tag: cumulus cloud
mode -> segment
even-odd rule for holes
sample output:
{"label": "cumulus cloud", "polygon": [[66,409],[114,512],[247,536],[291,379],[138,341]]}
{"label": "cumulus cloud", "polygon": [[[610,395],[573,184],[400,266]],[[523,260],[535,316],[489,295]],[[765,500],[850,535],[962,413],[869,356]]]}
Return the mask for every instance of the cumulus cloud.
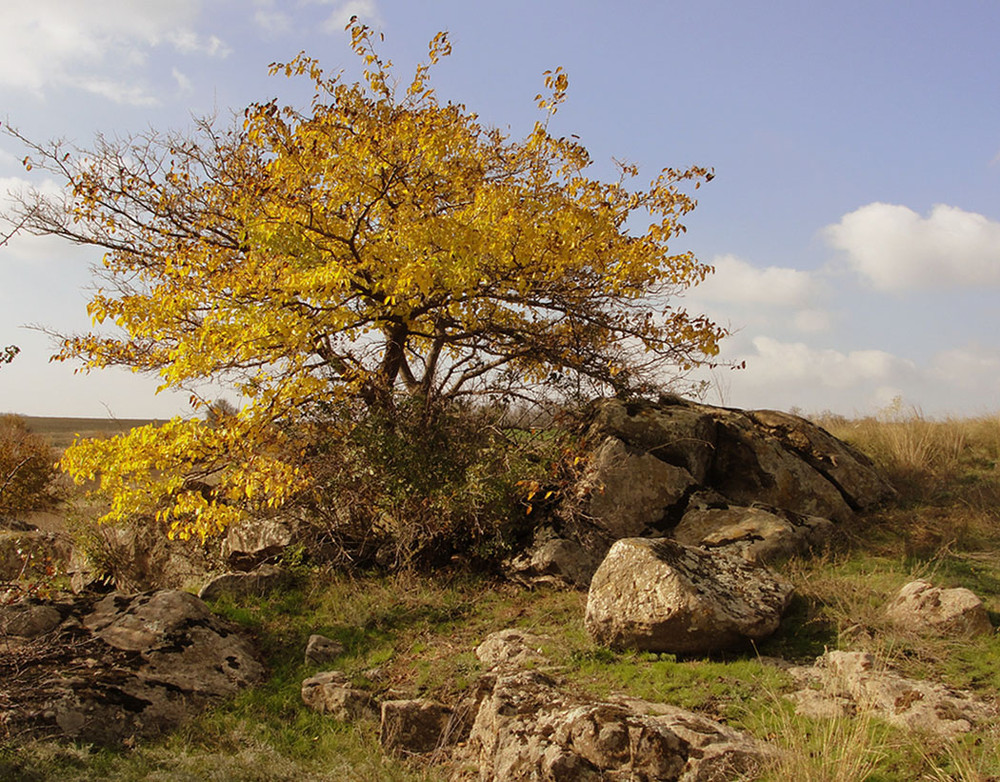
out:
{"label": "cumulus cloud", "polygon": [[763,268],[758,268],[734,255],[723,255],[715,258],[711,263],[716,271],[695,289],[697,298],[707,301],[729,303],[745,303],[794,307],[805,307],[817,295],[819,287],[813,277],[807,272],[795,269],[771,266]]}
{"label": "cumulus cloud", "polygon": [[33,0],[29,2],[7,4],[4,10],[4,24],[0,26],[0,87],[26,90],[42,95],[52,86],[71,86],[120,102],[147,105],[154,100],[139,87],[116,76],[124,70],[141,66],[151,48],[166,44],[183,53],[199,52],[211,56],[225,56],[229,50],[217,36],[201,36],[193,27],[201,11],[201,0],[174,0],[157,3],[138,3],[132,0]]}
{"label": "cumulus cloud", "polygon": [[849,266],[876,289],[887,291],[963,286],[1000,285],[1000,222],[991,220],[982,215],[946,205],[936,205],[927,218],[904,206],[873,202],[846,215],[839,222],[824,229],[824,237],[834,247],[845,252]]}
{"label": "cumulus cloud", "polygon": [[916,367],[912,361],[902,359],[880,350],[858,350],[845,353],[837,350],[813,348],[801,342],[788,343],[764,336],[759,336],[751,340],[757,355],[747,359],[755,376],[762,382],[787,381],[792,382],[807,380],[829,388],[840,389],[850,388],[862,382],[883,382],[915,374]]}

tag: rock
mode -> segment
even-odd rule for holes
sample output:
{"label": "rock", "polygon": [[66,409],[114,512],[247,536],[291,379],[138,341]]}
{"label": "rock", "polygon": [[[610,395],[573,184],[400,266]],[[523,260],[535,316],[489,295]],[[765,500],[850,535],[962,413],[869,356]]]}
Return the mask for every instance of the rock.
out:
{"label": "rock", "polygon": [[331,715],[335,719],[346,722],[361,719],[376,719],[379,715],[379,706],[375,699],[367,692],[351,685],[345,674],[339,671],[327,671],[306,679],[301,685],[301,697],[306,706],[318,712]]}
{"label": "rock", "polygon": [[840,522],[852,519],[853,511],[838,487],[794,452],[788,450],[780,439],[757,426],[750,416],[741,412],[718,409],[715,414],[717,425],[716,449],[708,484],[736,504],[749,506],[758,503],[810,516],[816,516]]}
{"label": "rock", "polygon": [[863,710],[869,710],[889,723],[916,731],[950,737],[969,732],[992,715],[990,707],[966,693],[953,690],[937,683],[907,679],[888,670],[878,668],[872,655],[862,652],[832,651],[820,657],[813,666],[788,668],[789,672],[803,685],[803,689],[788,696],[796,703],[796,713],[815,718],[827,718],[853,715]]}
{"label": "rock", "polygon": [[552,679],[540,673],[526,671],[498,676],[491,690],[482,701],[465,747],[456,753],[458,760],[476,765],[480,782],[505,782],[509,780],[551,780],[558,782],[613,780],[727,780],[737,776],[715,776],[711,769],[749,769],[762,755],[757,745],[734,731],[683,710],[657,706],[640,701],[599,702],[560,690]]}
{"label": "rock", "polygon": [[598,403],[592,429],[598,432],[616,437],[638,451],[646,452],[667,463],[685,469],[698,484],[704,482],[711,466],[716,441],[716,423],[705,407],[683,402],[657,405],[640,401],[627,403],[616,398],[602,400]]}
{"label": "rock", "polygon": [[311,634],[308,640],[304,657],[305,665],[324,665],[332,662],[344,652],[344,645],[334,640],[318,634]]}
{"label": "rock", "polygon": [[475,650],[476,656],[487,669],[508,668],[522,668],[540,663],[545,663],[546,659],[539,646],[546,640],[539,636],[514,628],[510,628],[490,634]]}
{"label": "rock", "polygon": [[[150,738],[173,729],[207,705],[237,693],[242,688],[263,679],[264,670],[251,646],[235,628],[212,614],[199,599],[185,592],[170,591],[131,595],[114,594],[99,601],[81,597],[50,605],[63,619],[57,626],[28,640],[7,639],[7,655],[0,655],[0,721],[9,732],[32,737],[55,737],[101,745],[116,745],[131,737]],[[50,627],[56,615],[49,613],[45,624]]]}
{"label": "rock", "polygon": [[611,699],[637,713],[651,716],[689,744],[691,753],[681,778],[685,782],[727,782],[734,779],[747,779],[755,777],[753,772],[761,768],[765,761],[774,755],[774,750],[767,745],[702,715],[668,704],[655,703],[625,696]]}
{"label": "rock", "polygon": [[10,605],[0,604],[0,637],[13,636],[29,639],[46,634],[56,629],[63,622],[63,614],[55,606],[34,601],[27,600]]}
{"label": "rock", "polygon": [[947,635],[970,636],[993,633],[993,630],[988,613],[982,601],[970,590],[963,588],[941,589],[924,580],[916,580],[903,586],[887,607],[886,616],[895,624],[921,632],[930,632]]}
{"label": "rock", "polygon": [[452,709],[442,704],[429,700],[418,699],[414,700],[391,700],[382,702],[380,740],[383,749],[399,754],[427,754],[443,748],[453,740],[452,731],[454,713]]}
{"label": "rock", "polygon": [[838,488],[849,505],[856,510],[865,510],[873,508],[896,497],[896,492],[884,477],[880,475],[868,457],[809,421],[800,417],[777,411],[759,410],[749,412],[748,416],[760,427],[783,443],[788,450],[795,453]]}
{"label": "rock", "polygon": [[776,630],[792,596],[792,587],[771,571],[732,555],[683,546],[671,540],[632,538],[616,542],[594,576],[588,596],[585,620],[586,628],[596,642],[614,647],[678,653],[704,653],[722,650],[767,637]]}
{"label": "rock", "polygon": [[830,520],[812,516],[806,516],[776,509],[772,511],[757,507],[695,508],[687,511],[670,535],[684,545],[714,549],[721,548],[734,551],[750,561],[761,564],[807,552],[826,543],[832,536],[834,525]]}
{"label": "rock", "polygon": [[533,586],[544,584],[577,588],[587,587],[599,563],[599,558],[578,542],[570,539],[551,537],[537,542],[526,551],[506,562],[505,567],[509,577],[526,585]]}
{"label": "rock", "polygon": [[105,576],[119,591],[134,592],[189,588],[202,583],[211,568],[211,557],[207,549],[195,540],[168,539],[162,527],[150,521],[137,521],[124,527],[108,524],[98,525],[89,530],[87,550],[75,549],[71,561],[74,591],[82,591],[97,580],[98,575]]}
{"label": "rock", "polygon": [[589,498],[589,514],[604,534],[609,543],[622,538],[638,536],[661,523],[668,511],[684,499],[687,493],[695,484],[693,477],[683,468],[668,464],[648,453],[636,453],[629,450],[621,440],[609,436],[594,453],[580,488]]}
{"label": "rock", "polygon": [[290,575],[284,570],[272,565],[261,565],[256,570],[249,572],[233,572],[221,574],[214,577],[200,589],[198,596],[203,600],[215,600],[225,594],[235,597],[249,595],[262,595],[286,585],[290,579]]}
{"label": "rock", "polygon": [[222,546],[222,555],[231,566],[239,570],[248,570],[268,561],[279,557],[286,548],[296,542],[298,523],[288,518],[253,519],[228,527]]}

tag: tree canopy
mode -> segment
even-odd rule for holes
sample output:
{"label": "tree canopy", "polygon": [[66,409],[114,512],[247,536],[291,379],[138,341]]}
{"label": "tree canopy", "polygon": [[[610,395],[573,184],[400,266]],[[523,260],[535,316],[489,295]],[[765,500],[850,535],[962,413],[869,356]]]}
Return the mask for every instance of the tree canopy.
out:
{"label": "tree canopy", "polygon": [[269,102],[251,105],[231,127],[203,119],[191,134],[147,134],[116,141],[99,137],[92,150],[29,142],[29,164],[54,172],[68,184],[64,201],[33,194],[14,217],[28,230],[104,249],[96,290],[88,306],[96,330],[63,338],[58,358],[81,360],[86,370],[116,365],[160,375],[163,388],[194,388],[206,379],[227,382],[243,396],[241,410],[212,421],[177,419],[104,441],[77,442],[62,463],[78,480],[98,478],[114,498],[107,519],[154,514],[181,536],[213,534],[256,508],[279,505],[309,482],[294,427],[318,411],[349,405],[386,411],[403,394],[433,405],[468,398],[512,399],[546,393],[555,379],[599,392],[642,393],[716,356],[724,329],[671,303],[674,297],[712,271],[688,252],[673,253],[667,245],[684,230],[681,220],[696,204],[688,193],[712,175],[706,168],[664,169],[645,187],[634,187],[639,170],[623,163],[614,182],[589,178],[589,152],[574,138],[555,137],[548,129],[569,83],[561,68],[545,74],[545,93],[536,97],[541,117],[524,139],[485,126],[464,106],[439,101],[430,85],[431,69],[451,49],[446,34],[438,34],[405,89],[396,87],[391,63],[382,60],[374,33],[356,22],[349,26],[353,47],[364,63],[364,79],[349,84],[304,55],[270,70],[311,80],[315,95],[306,110]]}

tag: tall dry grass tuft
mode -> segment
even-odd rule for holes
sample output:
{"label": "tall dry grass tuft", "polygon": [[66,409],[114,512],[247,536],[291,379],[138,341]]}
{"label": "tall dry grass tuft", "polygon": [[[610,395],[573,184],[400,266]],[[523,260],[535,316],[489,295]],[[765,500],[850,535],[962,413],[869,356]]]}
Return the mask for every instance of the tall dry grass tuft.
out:
{"label": "tall dry grass tuft", "polygon": [[[829,414],[814,416],[813,420],[835,436],[846,441],[870,457],[894,484],[904,500],[919,502],[931,501],[943,494],[945,499],[979,509],[994,509],[1000,496],[1000,415],[987,415],[969,418],[949,418],[938,420],[926,417],[918,407],[905,405],[898,396],[892,404],[873,416],[855,419]],[[962,492],[956,497],[956,489]]]}

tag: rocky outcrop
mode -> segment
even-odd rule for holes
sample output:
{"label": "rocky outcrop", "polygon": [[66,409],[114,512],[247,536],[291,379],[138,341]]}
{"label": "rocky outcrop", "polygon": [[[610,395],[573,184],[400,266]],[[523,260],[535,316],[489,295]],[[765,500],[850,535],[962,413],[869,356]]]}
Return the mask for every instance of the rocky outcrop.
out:
{"label": "rocky outcrop", "polygon": [[[758,506],[803,517],[816,517],[839,522],[850,518],[855,511],[869,509],[895,496],[892,487],[880,476],[869,459],[805,419],[774,411],[742,411],[699,404],[669,397],[659,403],[606,399],[595,404],[589,438],[596,443],[591,469],[581,482],[581,490],[591,498],[587,510],[595,526],[602,530],[607,544],[621,537],[667,533],[692,506],[691,496],[710,491],[726,505],[749,507]],[[667,469],[656,467],[648,458],[653,457]]]}
{"label": "rocky outcrop", "polygon": [[456,773],[456,779],[477,779],[481,782],[507,782],[511,780],[551,780],[555,782],[580,782],[617,779],[643,782],[655,780],[718,781],[733,779],[755,767],[765,753],[751,740],[693,713],[640,701],[600,702],[560,690],[555,680],[539,672],[523,671],[499,675],[480,705],[465,747],[456,753],[459,764],[477,769]]}
{"label": "rocky outcrop", "polygon": [[966,693],[950,689],[939,683],[907,679],[883,667],[879,667],[870,653],[834,651],[821,656],[812,667],[790,667],[789,672],[803,685],[802,689],[789,696],[796,704],[796,713],[816,718],[827,718],[851,716],[866,710],[894,725],[917,731],[951,737],[968,732],[995,714],[989,706]]}
{"label": "rocky outcrop", "polygon": [[262,680],[264,670],[251,645],[235,628],[212,614],[199,598],[176,590],[133,595],[113,594],[99,600],[84,598],[47,604],[27,603],[0,609],[0,626],[6,653],[0,657],[0,723],[10,735],[53,736],[102,745],[115,745],[130,737],[151,737],[172,729],[210,703],[235,695],[241,688]]}
{"label": "rocky outcrop", "polygon": [[993,629],[985,605],[972,591],[964,588],[941,589],[924,580],[916,580],[903,586],[888,606],[886,612],[887,618],[897,625],[919,632],[953,636],[971,636],[992,633]]}
{"label": "rocky outcrop", "polygon": [[589,590],[585,622],[588,631],[597,643],[616,647],[675,653],[704,653],[722,650],[767,637],[776,630],[792,596],[792,587],[769,570],[732,555],[685,546],[667,539],[654,540],[634,538],[617,541],[595,574]]}

